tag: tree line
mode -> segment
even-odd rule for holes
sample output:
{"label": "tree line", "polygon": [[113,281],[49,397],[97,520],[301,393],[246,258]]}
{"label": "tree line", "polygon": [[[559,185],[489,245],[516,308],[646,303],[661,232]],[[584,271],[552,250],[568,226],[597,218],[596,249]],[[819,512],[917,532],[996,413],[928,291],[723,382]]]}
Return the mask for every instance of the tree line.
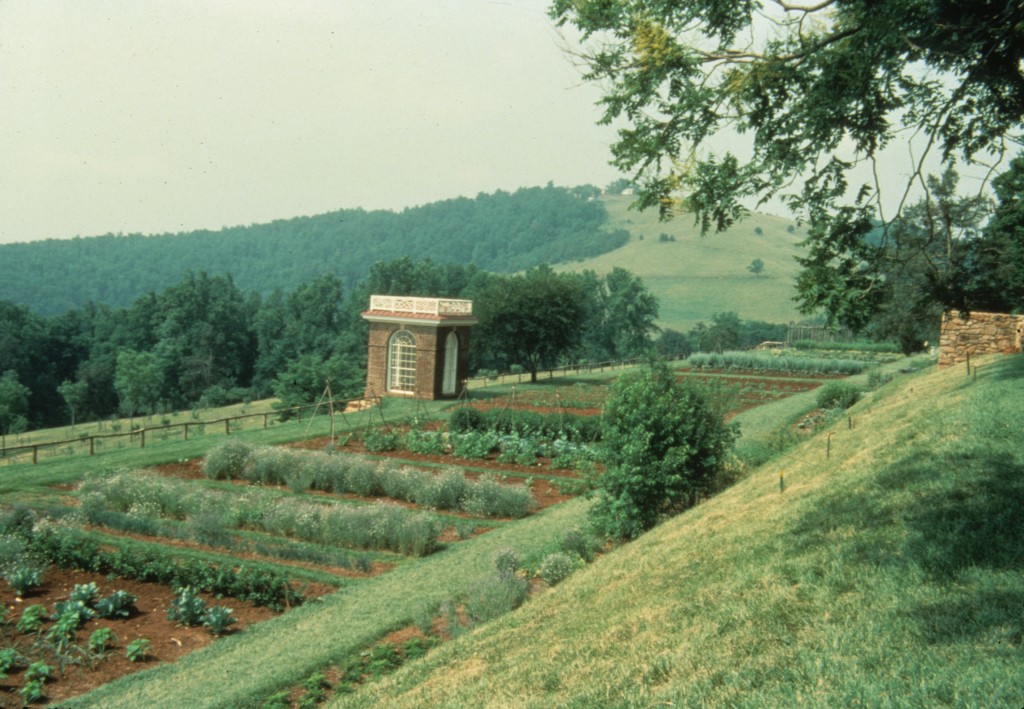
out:
{"label": "tree line", "polygon": [[0,299],[24,304],[41,315],[57,315],[94,302],[129,308],[141,295],[171,287],[191,271],[230,275],[239,288],[268,296],[276,289],[290,291],[318,277],[326,264],[344,283],[353,284],[365,279],[373,263],[409,256],[415,259],[429,258],[438,263],[473,263],[484,270],[511,273],[543,263],[557,263],[590,257],[616,249],[628,240],[627,231],[606,229],[607,214],[596,187],[588,185],[569,188],[550,185],[447,200],[397,212],[349,209],[256,225],[155,236],[108,234],[103,236],[0,245],[0,263],[4,263],[4,276],[0,281]]}
{"label": "tree line", "polygon": [[403,258],[375,264],[366,278],[347,291],[338,275],[326,272],[288,291],[278,288],[266,296],[239,288],[232,276],[191,273],[174,285],[140,296],[128,308],[92,303],[52,316],[39,315],[23,305],[0,300],[0,434],[107,417],[220,405],[277,395],[285,406],[314,401],[329,380],[337,397],[359,397],[364,389],[368,327],[360,314],[368,307],[370,294],[471,298],[480,321],[472,340],[470,371],[507,371],[518,366],[535,374],[538,369],[581,360],[604,361],[636,356],[653,348],[659,305],[637,276],[619,267],[603,277],[593,272],[558,273],[545,264],[516,275],[493,274],[473,265],[447,264]]}

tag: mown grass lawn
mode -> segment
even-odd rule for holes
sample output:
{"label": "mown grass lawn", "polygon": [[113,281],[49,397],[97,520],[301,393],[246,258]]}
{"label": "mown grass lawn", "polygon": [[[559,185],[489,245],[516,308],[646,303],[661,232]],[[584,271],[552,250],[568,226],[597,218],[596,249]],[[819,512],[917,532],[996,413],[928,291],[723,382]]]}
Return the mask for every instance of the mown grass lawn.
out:
{"label": "mown grass lawn", "polygon": [[[647,707],[652,706],[1020,706],[1024,697],[1021,610],[1024,599],[1024,463],[1019,434],[1024,428],[1024,357],[985,360],[975,381],[955,369],[902,376],[862,400],[842,419],[756,469],[731,489],[608,555],[521,610],[437,650],[381,682],[334,701],[333,706]],[[750,412],[748,423],[772,414],[772,406]],[[785,492],[778,488],[784,470]]]}

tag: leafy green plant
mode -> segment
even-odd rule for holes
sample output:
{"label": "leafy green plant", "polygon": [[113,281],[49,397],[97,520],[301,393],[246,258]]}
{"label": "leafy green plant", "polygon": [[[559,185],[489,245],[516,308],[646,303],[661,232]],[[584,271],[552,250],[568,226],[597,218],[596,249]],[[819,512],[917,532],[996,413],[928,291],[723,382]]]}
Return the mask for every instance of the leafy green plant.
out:
{"label": "leafy green plant", "polygon": [[449,421],[449,427],[452,432],[457,433],[463,433],[483,430],[484,426],[484,416],[482,412],[475,408],[470,406],[464,406],[454,410],[450,416]]}
{"label": "leafy green plant", "polygon": [[138,597],[123,590],[116,590],[109,596],[99,600],[95,605],[95,609],[98,615],[103,618],[130,617],[134,609],[134,605]]}
{"label": "leafy green plant", "polygon": [[206,603],[189,585],[179,589],[167,612],[168,619],[182,625],[191,626],[196,626],[203,623],[206,610]]}
{"label": "leafy green plant", "polygon": [[30,563],[17,566],[6,573],[4,577],[18,596],[24,596],[34,589],[41,585],[43,578],[43,569],[36,565]]}
{"label": "leafy green plant", "polygon": [[87,641],[87,647],[90,652],[97,656],[103,656],[110,647],[113,646],[117,639],[115,634],[111,628],[107,627],[100,627],[91,633]]}
{"label": "leafy green plant", "polygon": [[28,606],[23,610],[22,615],[17,624],[16,629],[19,633],[28,634],[39,632],[42,628],[43,622],[47,615],[46,607],[37,604]]}
{"label": "leafy green plant", "polygon": [[331,687],[325,676],[321,673],[317,672],[312,675],[302,682],[303,693],[298,702],[299,707],[311,707],[319,704],[326,700],[326,690]]}
{"label": "leafy green plant", "polygon": [[397,449],[401,441],[399,434],[390,430],[372,429],[363,434],[363,443],[367,450],[373,452],[383,452]]}
{"label": "leafy green plant", "polygon": [[404,444],[409,451],[420,454],[429,455],[440,455],[445,453],[447,449],[447,443],[445,439],[445,434],[441,431],[425,431],[411,430],[405,435]]}
{"label": "leafy green plant", "polygon": [[463,458],[484,459],[493,451],[497,449],[500,439],[499,435],[492,431],[472,431],[451,436],[452,449],[453,455]]}
{"label": "leafy green plant", "polygon": [[202,625],[208,629],[214,636],[221,636],[228,632],[230,626],[236,623],[237,619],[232,614],[232,609],[220,605],[211,607],[204,612],[202,616]]}
{"label": "leafy green plant", "polygon": [[389,643],[382,643],[363,654],[365,659],[364,671],[371,679],[378,679],[385,674],[394,670],[402,664],[402,659],[393,645]]}
{"label": "leafy green plant", "polygon": [[45,681],[40,679],[34,679],[26,682],[18,692],[22,698],[23,702],[27,705],[42,701],[45,697]]}
{"label": "leafy green plant", "polygon": [[92,582],[85,584],[76,584],[69,596],[69,600],[75,602],[80,602],[85,605],[89,605],[93,603],[99,594],[98,588],[96,582]]}
{"label": "leafy green plant", "polygon": [[14,647],[7,647],[0,651],[0,679],[4,679],[10,671],[22,666],[24,659]]}
{"label": "leafy green plant", "polygon": [[56,603],[54,612],[50,618],[59,621],[65,619],[68,624],[74,624],[75,628],[96,617],[96,611],[81,600],[70,600]]}
{"label": "leafy green plant", "polygon": [[258,705],[259,709],[290,709],[291,705],[290,696],[290,691],[285,690],[271,695],[265,699]]}
{"label": "leafy green plant", "polygon": [[42,661],[37,661],[30,664],[24,675],[25,684],[19,692],[24,702],[27,704],[38,702],[45,698],[45,682],[51,678],[53,671],[51,667]]}
{"label": "leafy green plant", "polygon": [[145,638],[137,638],[129,643],[126,647],[126,657],[131,662],[139,662],[145,660],[151,649],[151,642]]}

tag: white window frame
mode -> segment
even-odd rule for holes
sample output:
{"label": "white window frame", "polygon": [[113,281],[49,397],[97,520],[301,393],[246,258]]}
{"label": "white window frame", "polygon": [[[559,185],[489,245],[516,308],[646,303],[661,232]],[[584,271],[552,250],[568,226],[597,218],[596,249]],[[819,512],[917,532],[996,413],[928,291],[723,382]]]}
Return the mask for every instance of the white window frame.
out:
{"label": "white window frame", "polygon": [[407,330],[399,330],[390,335],[388,349],[387,388],[389,392],[408,393],[415,393],[416,379],[416,364],[417,356],[415,336]]}

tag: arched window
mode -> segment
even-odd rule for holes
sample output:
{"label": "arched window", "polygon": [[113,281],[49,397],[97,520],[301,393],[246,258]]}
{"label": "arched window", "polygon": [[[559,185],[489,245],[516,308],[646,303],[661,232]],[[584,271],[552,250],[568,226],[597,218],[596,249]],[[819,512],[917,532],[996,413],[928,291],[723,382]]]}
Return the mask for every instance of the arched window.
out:
{"label": "arched window", "polygon": [[408,330],[399,330],[394,333],[389,340],[388,359],[388,378],[387,387],[389,391],[415,393],[416,373],[416,344],[414,336]]}

